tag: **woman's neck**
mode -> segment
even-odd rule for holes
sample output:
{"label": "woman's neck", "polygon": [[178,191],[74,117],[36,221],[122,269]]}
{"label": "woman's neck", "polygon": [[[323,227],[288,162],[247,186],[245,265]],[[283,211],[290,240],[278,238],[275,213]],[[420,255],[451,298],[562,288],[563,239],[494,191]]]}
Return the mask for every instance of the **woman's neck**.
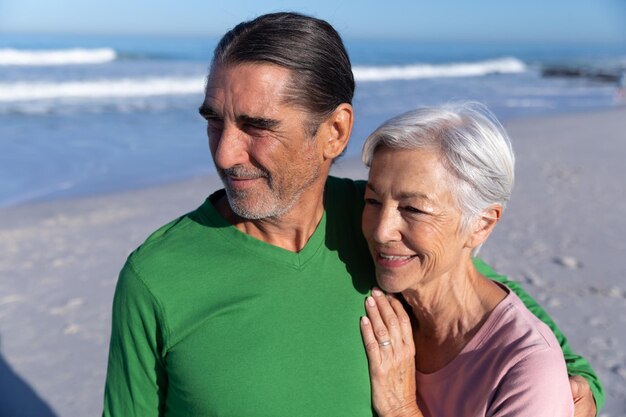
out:
{"label": "woman's neck", "polygon": [[416,322],[414,326],[414,337],[416,348],[416,369],[423,373],[431,373],[443,368],[455,358],[478,331],[491,312],[507,294],[503,289],[477,271],[470,260],[469,264],[431,280],[421,287],[403,292],[404,297],[411,309]]}

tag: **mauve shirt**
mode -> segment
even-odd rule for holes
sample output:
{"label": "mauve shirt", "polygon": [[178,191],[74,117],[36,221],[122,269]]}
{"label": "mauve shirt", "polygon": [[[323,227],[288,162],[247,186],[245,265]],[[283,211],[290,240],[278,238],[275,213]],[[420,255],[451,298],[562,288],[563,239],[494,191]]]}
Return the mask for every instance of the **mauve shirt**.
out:
{"label": "mauve shirt", "polygon": [[418,404],[425,417],[480,417],[484,416],[511,417],[573,417],[574,407],[566,367],[561,348],[551,330],[531,313],[514,293],[510,292],[496,307],[476,334],[455,359],[439,371],[428,374],[417,373]]}

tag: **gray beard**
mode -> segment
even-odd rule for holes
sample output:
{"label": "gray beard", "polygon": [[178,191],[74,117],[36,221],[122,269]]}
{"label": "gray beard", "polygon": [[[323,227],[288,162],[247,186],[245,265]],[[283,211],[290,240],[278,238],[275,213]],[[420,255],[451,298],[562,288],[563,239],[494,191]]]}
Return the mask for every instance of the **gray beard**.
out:
{"label": "gray beard", "polygon": [[[224,185],[229,205],[233,212],[238,216],[244,219],[253,220],[269,219],[270,218],[277,219],[289,212],[296,204],[302,193],[316,181],[320,175],[320,166],[316,165],[296,190],[278,190],[271,174],[264,170],[254,167],[248,167],[236,166],[218,171]],[[232,176],[242,178],[265,178],[268,184],[269,195],[267,199],[253,206],[245,203],[253,197],[250,191],[234,191],[228,187],[227,176]]]}
{"label": "gray beard", "polygon": [[[268,174],[263,172],[263,177],[267,178],[271,195],[270,201],[266,201],[253,207],[246,203],[250,196],[250,191],[234,191],[229,188],[227,183],[224,179],[225,171],[220,173],[224,184],[229,206],[236,215],[244,219],[253,220],[267,219],[271,218],[275,219],[279,218],[291,210],[295,205],[302,193],[319,178],[320,173],[319,166],[306,181],[300,185],[299,189],[286,198],[275,192],[273,186],[272,177]],[[240,176],[244,176],[242,171],[229,171]],[[262,172],[255,171],[256,175]]]}
{"label": "gray beard", "polygon": [[226,186],[225,187],[228,202],[233,212],[239,217],[250,220],[258,220],[266,218],[277,218],[283,215],[293,207],[296,201],[297,197],[295,198],[286,205],[280,206],[275,198],[272,204],[265,204],[269,207],[260,207],[258,206],[251,208],[245,203],[248,198],[248,192],[234,192]]}

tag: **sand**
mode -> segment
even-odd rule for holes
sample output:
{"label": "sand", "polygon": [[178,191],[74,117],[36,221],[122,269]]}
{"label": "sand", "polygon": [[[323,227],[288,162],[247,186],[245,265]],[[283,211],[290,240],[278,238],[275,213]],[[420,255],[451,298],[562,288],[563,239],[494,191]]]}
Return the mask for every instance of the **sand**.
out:
{"label": "sand", "polygon": [[[117,274],[127,255],[155,228],[199,205],[210,191],[219,187],[219,180],[212,176],[173,184],[103,196],[55,201],[0,209],[0,416],[38,416],[79,417],[100,415],[110,327],[110,307]],[[576,350],[590,360],[606,386],[607,402],[601,416],[626,416],[626,219],[626,164],[626,108],[599,112],[518,120],[506,123],[517,154],[517,176],[515,193],[502,221],[480,254],[501,272],[519,280],[556,320]],[[338,175],[364,179],[366,172],[357,159],[339,160],[333,171]]]}

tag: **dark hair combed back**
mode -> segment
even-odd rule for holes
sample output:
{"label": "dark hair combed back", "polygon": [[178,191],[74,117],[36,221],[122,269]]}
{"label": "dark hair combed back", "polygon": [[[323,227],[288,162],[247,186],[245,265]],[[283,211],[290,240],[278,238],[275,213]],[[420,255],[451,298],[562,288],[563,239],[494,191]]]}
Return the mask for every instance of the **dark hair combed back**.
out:
{"label": "dark hair combed back", "polygon": [[224,35],[215,49],[211,68],[216,66],[254,62],[274,64],[292,70],[292,79],[285,98],[287,102],[295,104],[312,113],[316,129],[321,119],[333,112],[338,105],[352,102],[355,86],[351,65],[347,52],[339,35],[331,25],[325,21],[301,14],[284,12],[262,15],[250,21],[240,23]]}

